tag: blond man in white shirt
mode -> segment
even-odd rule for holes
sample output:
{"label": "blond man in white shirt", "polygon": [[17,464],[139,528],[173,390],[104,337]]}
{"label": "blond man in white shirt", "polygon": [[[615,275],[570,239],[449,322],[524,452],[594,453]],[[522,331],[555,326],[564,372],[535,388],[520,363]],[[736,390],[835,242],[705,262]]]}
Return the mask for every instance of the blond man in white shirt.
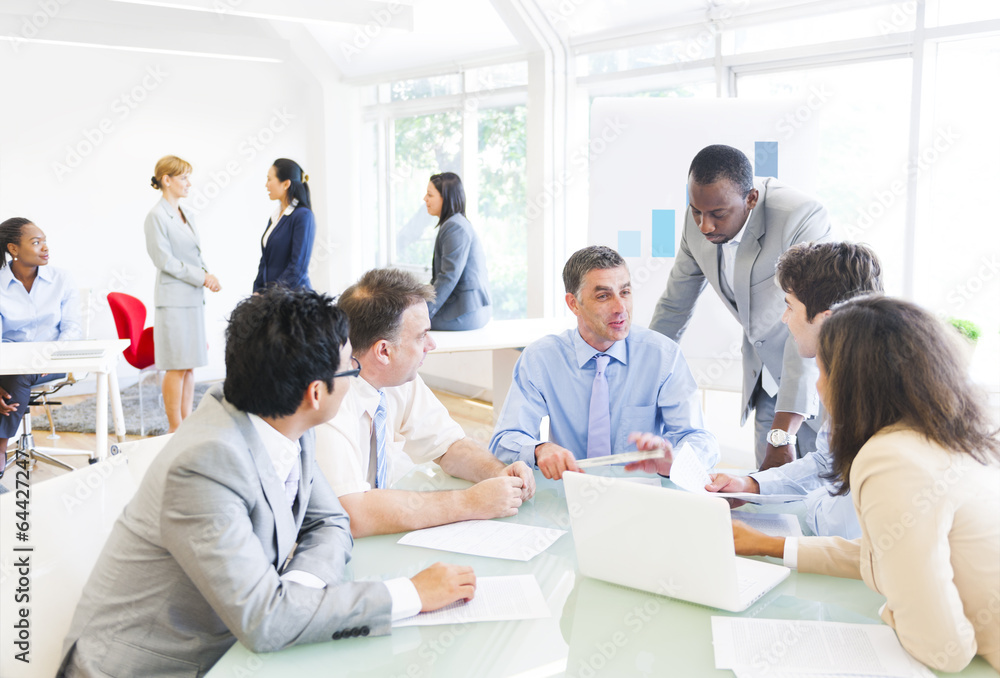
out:
{"label": "blond man in white shirt", "polygon": [[[515,515],[522,502],[532,498],[535,488],[532,471],[522,462],[505,465],[464,432],[416,373],[426,353],[436,347],[431,337],[427,302],[434,299],[433,287],[420,283],[413,275],[394,269],[372,269],[342,295],[338,304],[348,315],[354,355],[360,370],[337,416],[317,428],[317,462],[351,519],[351,530],[354,537],[401,532],[470,519],[487,519]],[[414,464],[434,461],[450,475],[477,483],[466,490],[422,492],[390,489]]]}

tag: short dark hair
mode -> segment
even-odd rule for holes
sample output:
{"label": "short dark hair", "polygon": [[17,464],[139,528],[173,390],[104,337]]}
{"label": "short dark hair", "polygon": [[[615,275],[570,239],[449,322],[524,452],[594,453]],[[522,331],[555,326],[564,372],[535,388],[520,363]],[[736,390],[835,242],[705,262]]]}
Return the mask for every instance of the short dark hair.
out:
{"label": "short dark hair", "polygon": [[783,253],[777,263],[778,282],[786,293],[792,293],[805,307],[808,320],[842,302],[860,295],[883,292],[880,261],[874,251],[865,245],[846,242],[810,243],[796,244]]}
{"label": "short dark hair", "polygon": [[464,187],[460,177],[452,172],[444,172],[430,176],[430,181],[442,197],[442,207],[437,226],[439,226],[456,213],[465,216],[466,202]]}
{"label": "short dark hair", "polygon": [[305,288],[291,289],[281,286],[273,286],[240,302],[232,312],[226,332],[224,395],[229,402],[242,411],[265,417],[282,417],[291,415],[298,409],[310,384],[318,380],[325,382],[329,393],[333,386],[333,376],[338,370],[341,350],[348,339],[349,329],[346,314],[337,307],[333,298]]}
{"label": "short dark hair", "polygon": [[572,254],[564,266],[562,274],[566,293],[577,296],[583,283],[583,279],[588,272],[595,269],[611,269],[627,265],[618,252],[606,246],[590,246],[579,250]]}
{"label": "short dark hair", "polygon": [[9,251],[8,244],[14,244],[20,247],[20,242],[22,235],[24,226],[34,223],[30,220],[22,217],[12,217],[0,223],[0,268],[7,266],[7,258],[12,256]]}
{"label": "short dark hair", "polygon": [[413,274],[399,269],[386,268],[369,270],[353,285],[347,288],[340,297],[338,305],[349,317],[352,348],[356,351],[365,351],[382,338],[394,343],[398,338],[402,322],[402,314],[410,307],[417,303],[433,301],[436,296],[433,287],[419,281]]}
{"label": "short dark hair", "polygon": [[707,146],[697,153],[692,161],[689,171],[689,180],[701,185],[710,185],[722,179],[729,180],[740,192],[744,199],[754,187],[753,182],[753,168],[747,156],[737,149],[732,147],[720,144]]}

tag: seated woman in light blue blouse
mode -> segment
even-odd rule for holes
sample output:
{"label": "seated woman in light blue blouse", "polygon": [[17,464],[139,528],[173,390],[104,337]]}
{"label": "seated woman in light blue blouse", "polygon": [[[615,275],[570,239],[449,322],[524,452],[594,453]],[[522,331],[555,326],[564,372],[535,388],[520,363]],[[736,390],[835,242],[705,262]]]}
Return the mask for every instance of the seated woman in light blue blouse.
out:
{"label": "seated woman in light blue blouse", "polygon": [[[27,218],[15,217],[0,223],[0,330],[3,342],[34,342],[81,339],[80,312],[77,288],[67,272],[48,266],[49,252],[45,233]],[[0,375],[0,459],[5,459],[8,441],[16,432],[26,410],[31,386],[58,378],[65,375],[32,375]]]}
{"label": "seated woman in light blue blouse", "polygon": [[491,302],[485,255],[481,244],[472,226],[465,216],[465,193],[460,177],[450,171],[431,176],[424,200],[429,214],[438,217],[438,233],[435,241],[432,265],[432,283],[436,294],[435,300],[427,303],[433,330],[471,330],[483,327],[491,319]]}

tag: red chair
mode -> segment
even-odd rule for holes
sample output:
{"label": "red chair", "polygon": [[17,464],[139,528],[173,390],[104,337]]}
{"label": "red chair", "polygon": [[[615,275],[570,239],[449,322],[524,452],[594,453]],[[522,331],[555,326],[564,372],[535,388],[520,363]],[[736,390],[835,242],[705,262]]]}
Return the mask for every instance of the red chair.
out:
{"label": "red chair", "polygon": [[122,352],[128,364],[140,370],[139,384],[140,414],[140,435],[145,435],[142,390],[143,373],[149,371],[156,372],[154,353],[153,327],[144,328],[147,311],[143,303],[135,297],[122,293],[112,292],[107,295],[108,302],[114,318],[119,338],[129,340],[132,344]]}

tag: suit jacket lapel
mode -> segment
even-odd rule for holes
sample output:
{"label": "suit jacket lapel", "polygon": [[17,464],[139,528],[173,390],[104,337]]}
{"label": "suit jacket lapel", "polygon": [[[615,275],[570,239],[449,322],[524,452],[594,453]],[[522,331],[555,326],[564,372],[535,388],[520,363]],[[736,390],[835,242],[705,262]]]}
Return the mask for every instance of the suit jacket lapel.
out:
{"label": "suit jacket lapel", "polygon": [[277,558],[276,567],[280,568],[291,551],[297,539],[298,530],[286,498],[283,484],[278,478],[269,454],[246,414],[235,409],[227,401],[223,401],[231,410],[231,414],[248,445],[260,478],[262,490],[274,516],[277,536]]}
{"label": "suit jacket lapel", "polygon": [[759,193],[757,205],[760,209],[755,207],[746,226],[746,232],[742,238],[736,254],[734,272],[734,293],[736,297],[738,315],[744,328],[750,328],[749,320],[751,315],[750,302],[751,272],[761,248],[760,239],[765,236],[766,225],[763,207],[766,190],[766,183],[755,183]]}

